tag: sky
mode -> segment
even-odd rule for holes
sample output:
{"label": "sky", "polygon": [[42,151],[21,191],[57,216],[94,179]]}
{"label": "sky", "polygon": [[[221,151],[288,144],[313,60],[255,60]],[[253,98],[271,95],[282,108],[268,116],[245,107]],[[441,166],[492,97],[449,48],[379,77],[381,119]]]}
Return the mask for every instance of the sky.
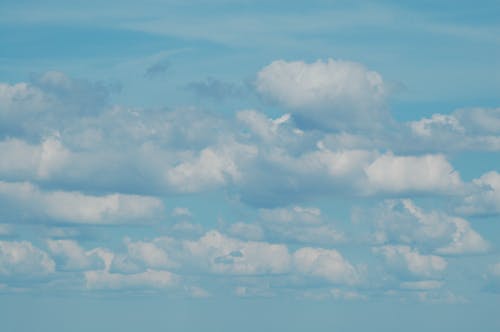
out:
{"label": "sky", "polygon": [[56,1],[1,0],[0,8],[0,329],[19,332],[196,331],[346,331],[500,331],[500,30],[498,1],[248,1],[244,0],[130,1]]}

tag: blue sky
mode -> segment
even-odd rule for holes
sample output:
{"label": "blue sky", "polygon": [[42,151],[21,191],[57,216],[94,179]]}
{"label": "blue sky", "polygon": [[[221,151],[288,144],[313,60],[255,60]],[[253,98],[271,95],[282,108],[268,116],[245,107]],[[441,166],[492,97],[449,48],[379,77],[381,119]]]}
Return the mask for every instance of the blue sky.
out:
{"label": "blue sky", "polygon": [[291,1],[146,1],[2,1],[0,8],[0,326],[7,331],[423,331],[498,331],[500,298],[500,33],[498,1],[438,1]]}

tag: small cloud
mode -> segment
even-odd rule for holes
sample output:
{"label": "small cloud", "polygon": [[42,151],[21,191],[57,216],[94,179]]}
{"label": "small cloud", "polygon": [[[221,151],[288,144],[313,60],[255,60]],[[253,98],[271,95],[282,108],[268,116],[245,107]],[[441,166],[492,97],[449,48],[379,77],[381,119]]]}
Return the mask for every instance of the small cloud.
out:
{"label": "small cloud", "polygon": [[163,59],[149,66],[146,70],[144,76],[149,79],[152,79],[164,76],[171,66],[170,61],[166,59]]}
{"label": "small cloud", "polygon": [[192,214],[188,208],[179,207],[175,207],[177,208],[174,208],[171,214],[174,217],[191,217],[192,215]]}

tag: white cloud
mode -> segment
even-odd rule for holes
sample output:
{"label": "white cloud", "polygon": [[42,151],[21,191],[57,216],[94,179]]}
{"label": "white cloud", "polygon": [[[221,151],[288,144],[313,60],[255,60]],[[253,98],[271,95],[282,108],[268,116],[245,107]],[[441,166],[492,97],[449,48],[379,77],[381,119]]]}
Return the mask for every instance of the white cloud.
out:
{"label": "white cloud", "polygon": [[474,151],[496,151],[500,150],[500,114],[500,108],[494,109],[475,108],[471,109],[461,109],[449,114],[434,114],[430,117],[407,123],[411,132],[411,136],[407,142],[405,139],[404,143],[413,149],[418,148],[422,150],[443,151],[465,150]]}
{"label": "white cloud", "polygon": [[96,254],[95,250],[91,251],[85,251],[76,241],[70,240],[47,240],[47,245],[51,254],[57,259],[60,259],[64,270],[86,270],[99,267],[100,265],[104,265],[100,257]]}
{"label": "white cloud", "polygon": [[452,115],[434,114],[429,118],[424,118],[420,120],[408,123],[415,134],[420,136],[429,137],[434,134],[437,134],[433,131],[443,130],[447,130],[454,131],[460,134],[464,133],[465,130],[462,126],[457,118]]}
{"label": "white cloud", "polygon": [[459,109],[452,114],[460,121],[460,123],[464,126],[468,132],[472,133],[485,134],[500,134],[500,108],[472,108],[470,109]]}
{"label": "white cloud", "polygon": [[275,61],[262,69],[257,75],[257,91],[276,100],[284,105],[293,109],[319,109],[330,108],[332,113],[341,112],[338,108],[344,107],[358,109],[365,109],[379,106],[387,94],[387,88],[381,76],[377,72],[368,70],[359,63],[347,61],[329,59],[324,62],[320,60],[313,63],[307,63],[300,61],[287,62],[282,60]]}
{"label": "white cloud", "polygon": [[374,237],[377,243],[395,243],[412,244],[426,249],[430,249],[439,254],[448,255],[474,254],[487,252],[490,246],[488,242],[482,238],[480,234],[473,230],[468,221],[458,217],[450,216],[442,212],[436,211],[427,212],[416,206],[411,200],[406,199],[402,200],[387,200],[382,207],[375,215],[375,230]]}
{"label": "white cloud", "polygon": [[45,139],[38,145],[31,145],[19,139],[8,139],[0,142],[0,148],[3,156],[0,161],[0,173],[4,178],[25,179],[48,179],[63,168],[71,157],[71,153],[61,143],[57,136],[53,136]]}
{"label": "white cloud", "polygon": [[373,121],[381,117],[380,110],[389,90],[378,72],[368,70],[359,63],[330,59],[324,62],[320,60],[313,63],[307,63],[300,61],[289,62],[282,60],[275,61],[262,69],[257,75],[256,88],[259,93],[291,109],[291,111],[312,121],[317,125],[341,128],[347,123],[352,127],[360,126],[369,127],[374,125]]}
{"label": "white cloud", "polygon": [[[146,196],[115,194],[100,196],[85,195],[79,192],[51,191],[43,191],[32,184],[25,182],[6,182],[0,181],[0,197],[5,204],[14,204],[22,207],[24,211],[22,215],[32,219],[43,218],[71,223],[105,224],[138,222],[147,223],[158,219],[163,211],[163,204],[159,199]],[[13,209],[5,209],[7,214]],[[20,214],[14,217],[21,217]]]}
{"label": "white cloud", "polygon": [[428,192],[440,192],[442,193],[461,190],[462,182],[458,172],[454,170],[443,155],[405,156],[394,156],[390,152],[379,157],[365,169],[370,189],[377,191],[398,193],[403,192],[421,191]]}
{"label": "white cloud", "polygon": [[353,285],[359,283],[361,280],[361,274],[359,269],[350,264],[338,251],[318,248],[305,247],[297,250],[293,255],[293,261],[295,269],[301,274],[308,276],[320,277],[333,283]]}
{"label": "white cloud", "polygon": [[473,192],[466,196],[457,208],[458,212],[469,215],[492,215],[500,213],[500,173],[493,171],[481,175],[478,179],[474,179],[473,182],[477,187]]}
{"label": "white cloud", "polygon": [[265,242],[247,241],[243,241],[227,237],[216,231],[209,231],[202,237],[195,241],[184,241],[182,246],[187,255],[189,255],[196,265],[214,273],[241,275],[277,274],[289,272],[290,267],[290,256],[286,246],[279,244],[270,244]]}
{"label": "white cloud", "polygon": [[411,247],[402,245],[389,245],[385,246],[372,248],[374,252],[383,256],[386,262],[389,266],[398,270],[408,272],[414,276],[428,278],[441,274],[446,269],[447,265],[446,260],[439,256],[433,255],[424,255],[419,253],[416,249],[412,249]]}
{"label": "white cloud", "polygon": [[278,118],[274,119],[270,119],[264,114],[254,110],[242,110],[237,113],[236,117],[238,121],[244,124],[258,137],[266,142],[270,142],[283,139],[287,140],[292,139],[288,136],[296,136],[301,134],[296,132],[291,135],[288,131],[283,128],[286,123],[290,121],[290,114],[285,114]]}
{"label": "white cloud", "polygon": [[174,267],[177,265],[168,255],[166,251],[159,247],[155,243],[140,241],[136,241],[136,242],[126,239],[125,243],[127,247],[128,257],[130,259],[134,262],[138,264],[143,265],[149,268],[158,269],[164,269]]}
{"label": "white cloud", "polygon": [[24,82],[11,85],[0,82],[0,116],[4,119],[11,117],[18,117],[25,113],[32,114],[40,111],[47,107],[49,102],[43,92],[38,88]]}
{"label": "white cloud", "polygon": [[268,237],[280,240],[319,245],[328,245],[337,244],[345,241],[345,236],[341,231],[337,230],[334,225],[323,218],[320,209],[312,207],[293,206],[288,208],[260,209],[259,213],[261,220],[260,225],[265,231]]}
{"label": "white cloud", "polygon": [[238,223],[231,224],[228,230],[229,234],[233,235],[233,236],[247,240],[251,240],[255,241],[262,240],[264,236],[264,231],[259,225],[255,224],[246,223],[240,222],[236,222]]}
{"label": "white cloud", "polygon": [[174,217],[192,217],[192,215],[191,211],[187,208],[179,207],[175,207],[177,208],[174,208],[171,214]]}
{"label": "white cloud", "polygon": [[240,144],[235,142],[231,144],[226,144],[216,149],[212,148],[206,148],[201,151],[198,156],[187,157],[182,163],[166,171],[166,178],[167,184],[179,191],[184,192],[193,192],[216,188],[231,181],[238,181],[242,175],[238,164],[253,157],[257,154],[257,149],[253,146]]}
{"label": "white cloud", "polygon": [[16,242],[0,241],[0,275],[10,277],[22,276],[25,277],[42,276],[55,272],[55,263],[49,256],[47,253],[34,246],[29,242],[25,241]]}

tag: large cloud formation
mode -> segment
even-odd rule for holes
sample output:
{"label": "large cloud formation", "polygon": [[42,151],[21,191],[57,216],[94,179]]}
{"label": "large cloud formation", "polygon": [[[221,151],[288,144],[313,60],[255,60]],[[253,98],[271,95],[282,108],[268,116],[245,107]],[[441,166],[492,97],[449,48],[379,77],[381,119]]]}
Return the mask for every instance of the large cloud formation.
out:
{"label": "large cloud formation", "polygon": [[[500,176],[496,169],[471,177],[460,173],[453,155],[470,151],[494,152],[500,150],[499,112],[497,108],[469,108],[399,123],[389,114],[388,99],[391,87],[380,74],[354,62],[330,59],[313,62],[275,60],[256,74],[254,88],[261,99],[228,115],[192,107],[150,109],[112,104],[112,85],[78,79],[54,71],[32,76],[28,82],[0,85],[0,276],[1,287],[67,287],[91,291],[119,290],[183,292],[189,296],[204,297],[216,292],[226,283],[237,296],[270,296],[279,292],[317,298],[363,299],[370,295],[419,293],[424,301],[449,293],[449,274],[456,270],[462,256],[492,253],[493,243],[474,225],[477,217],[500,215]],[[186,208],[208,206],[213,198],[219,198],[238,217],[215,217],[211,213],[200,217]],[[493,285],[498,275],[496,265],[486,274]],[[364,218],[346,217],[360,210],[369,216]],[[170,215],[171,202],[181,202],[185,207],[175,207]],[[234,96],[234,87],[218,84],[216,90],[228,88]],[[265,111],[271,101],[275,115]],[[349,203],[334,211],[339,201]]]}

